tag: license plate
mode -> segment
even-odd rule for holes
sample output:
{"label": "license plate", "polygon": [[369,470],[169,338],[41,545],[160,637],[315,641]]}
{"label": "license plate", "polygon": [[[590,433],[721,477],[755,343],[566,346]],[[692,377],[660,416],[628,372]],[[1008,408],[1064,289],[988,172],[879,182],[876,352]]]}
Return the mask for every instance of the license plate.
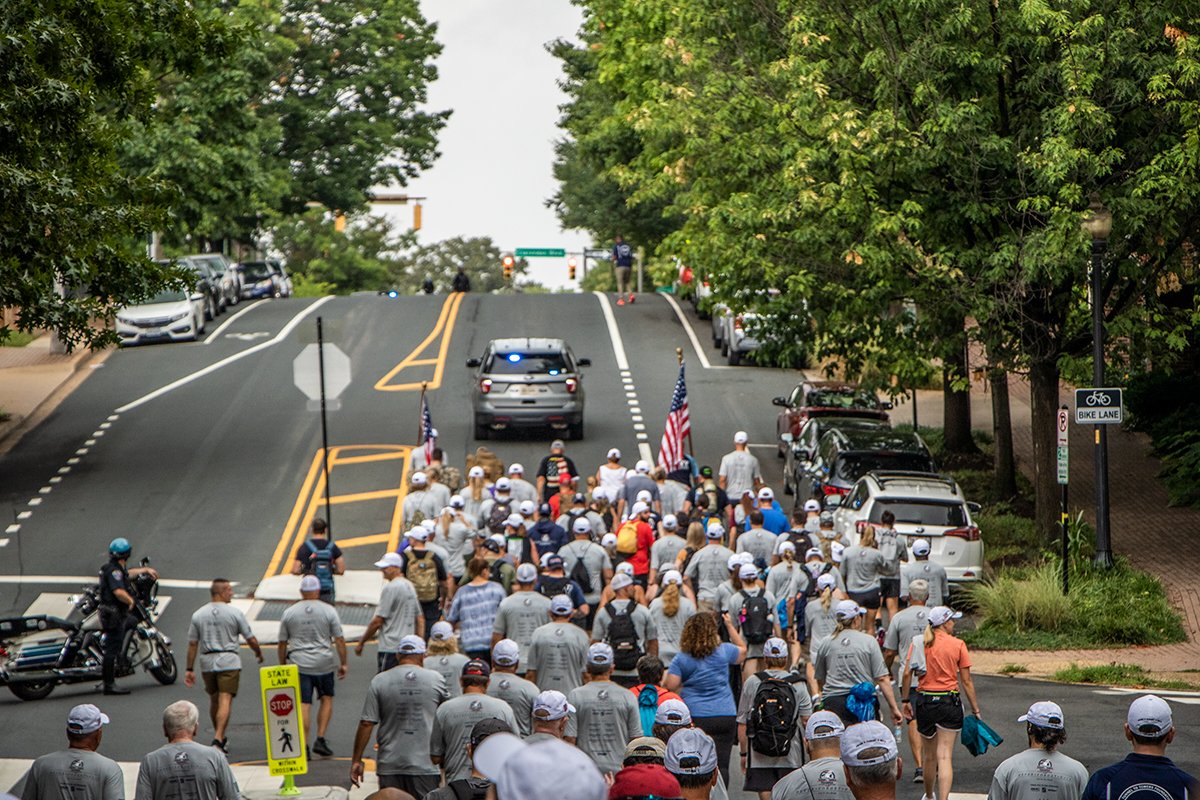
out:
{"label": "license plate", "polygon": [[528,385],[515,385],[510,389],[510,393],[522,396],[535,396],[543,392],[544,390],[538,386]]}

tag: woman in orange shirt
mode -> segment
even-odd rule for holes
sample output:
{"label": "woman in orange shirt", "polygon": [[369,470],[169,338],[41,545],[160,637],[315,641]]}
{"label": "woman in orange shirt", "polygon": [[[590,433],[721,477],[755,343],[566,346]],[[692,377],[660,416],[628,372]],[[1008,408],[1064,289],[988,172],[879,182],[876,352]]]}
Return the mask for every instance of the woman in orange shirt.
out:
{"label": "woman in orange shirt", "polygon": [[956,620],[962,614],[944,606],[937,606],[929,611],[928,625],[921,639],[914,639],[905,666],[901,687],[911,687],[911,673],[919,674],[915,698],[902,696],[903,714],[909,719],[916,719],[918,732],[922,735],[924,795],[927,800],[948,800],[953,778],[952,760],[955,742],[963,725],[964,714],[959,689],[960,685],[975,716],[982,717],[970,672],[971,660],[965,644],[953,635]]}

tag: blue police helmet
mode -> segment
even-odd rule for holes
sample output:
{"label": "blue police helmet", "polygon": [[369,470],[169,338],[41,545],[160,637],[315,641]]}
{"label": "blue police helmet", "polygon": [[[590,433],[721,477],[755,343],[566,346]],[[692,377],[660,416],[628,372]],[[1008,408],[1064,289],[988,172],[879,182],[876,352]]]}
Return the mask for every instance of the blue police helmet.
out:
{"label": "blue police helmet", "polygon": [[130,542],[122,536],[111,540],[108,551],[110,556],[121,557],[127,557],[131,554],[132,548]]}

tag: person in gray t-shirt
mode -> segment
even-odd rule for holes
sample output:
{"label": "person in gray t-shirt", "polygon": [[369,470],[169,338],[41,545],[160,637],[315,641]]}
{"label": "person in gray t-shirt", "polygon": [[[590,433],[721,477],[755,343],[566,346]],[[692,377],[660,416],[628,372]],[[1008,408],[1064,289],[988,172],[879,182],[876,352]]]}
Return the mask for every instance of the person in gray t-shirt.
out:
{"label": "person in gray t-shirt", "polygon": [[102,737],[102,726],[109,723],[109,718],[94,705],[81,703],[70,710],[67,720],[68,749],[43,755],[33,762],[26,777],[21,800],[125,800],[123,772],[116,762],[97,753]]}
{"label": "person in gray t-shirt", "polygon": [[224,754],[216,748],[196,743],[194,739],[198,732],[199,711],[190,701],[179,701],[168,706],[163,713],[163,731],[168,743],[146,755],[141,761],[136,784],[135,800],[240,800],[240,791]]}
{"label": "person in gray t-shirt", "polygon": [[376,611],[355,648],[356,656],[362,656],[367,641],[378,632],[377,671],[382,672],[397,664],[397,652],[401,639],[408,635],[425,636],[425,617],[413,585],[403,574],[404,560],[397,554],[389,551],[374,565],[381,569],[384,581]]}
{"label": "person in gray t-shirt", "polygon": [[[612,586],[615,592],[615,598],[597,612],[592,632],[592,642],[608,641],[610,627],[614,619],[613,615],[629,614],[637,639],[639,655],[658,655],[658,636],[654,620],[646,607],[639,604],[632,598],[636,585],[628,574],[619,574],[613,577]],[[635,659],[633,667],[615,670],[613,674],[616,683],[627,688],[634,686],[639,682]],[[609,641],[614,648],[618,647],[618,642]]]}
{"label": "person in gray t-shirt", "polygon": [[324,737],[333,713],[334,681],[335,672],[339,680],[344,679],[348,671],[347,653],[340,619],[334,607],[319,600],[320,586],[315,575],[307,575],[302,578],[300,587],[302,599],[284,612],[280,623],[278,649],[280,665],[292,663],[299,667],[302,720],[306,733],[309,729],[310,709],[314,690],[320,702],[317,718],[317,734],[312,746],[313,753],[327,756],[333,754]]}
{"label": "person in gray t-shirt", "polygon": [[809,719],[804,731],[808,760],[804,766],[789,773],[775,784],[771,792],[771,800],[854,800],[854,796],[847,784],[844,765],[841,760],[840,738],[845,726],[834,713],[822,711],[814,713]]}
{"label": "person in gray t-shirt", "polygon": [[516,733],[523,738],[530,735],[532,727],[532,717],[533,705],[540,691],[536,685],[516,674],[520,669],[519,654],[519,645],[511,639],[502,639],[493,647],[492,658],[493,669],[486,692],[488,696],[503,700],[511,707],[517,722]]}
{"label": "person in gray t-shirt", "polygon": [[445,701],[435,713],[429,747],[432,763],[442,767],[446,783],[471,776],[472,767],[467,747],[473,726],[482,719],[495,718],[504,721],[515,732],[519,727],[510,706],[502,700],[487,695],[486,690],[490,677],[490,669],[485,661],[471,660],[464,665],[461,680],[463,695]]}
{"label": "person in gray t-shirt", "polygon": [[[896,656],[908,656],[910,644],[913,640],[922,636],[928,624],[928,607],[924,604],[929,594],[928,582],[918,578],[909,585],[909,606],[892,617],[885,634],[883,646],[885,662],[897,683],[902,697],[908,696],[916,686],[916,681],[910,679],[912,686],[908,687],[899,684],[904,668],[903,660],[897,669]],[[916,775],[923,775],[923,768],[921,739],[915,718],[908,722],[909,739]]]}
{"label": "person in gray t-shirt", "polygon": [[[737,707],[737,715],[739,750],[745,755],[741,764],[748,790],[767,791],[786,772],[800,767],[803,762],[803,730],[813,711],[811,699],[802,674],[790,672],[787,667],[790,660],[787,644],[781,638],[771,638],[765,645],[762,672],[751,675],[744,683]],[[787,754],[780,756],[765,755],[756,749],[754,739],[750,734],[749,726],[758,691],[762,684],[760,674],[787,682],[794,697],[795,707],[793,719],[795,732]]]}
{"label": "person in gray t-shirt", "polygon": [[419,636],[409,634],[399,645],[397,665],[374,676],[369,686],[355,737],[350,779],[356,787],[362,780],[364,767],[363,756],[374,729],[378,748],[375,756],[380,788],[396,788],[421,798],[437,787],[441,775],[430,759],[429,743],[436,711],[449,697],[445,680],[441,674],[422,666],[426,648]]}
{"label": "person in gray t-shirt", "polygon": [[582,587],[585,599],[594,610],[600,598],[602,590],[611,578],[613,571],[612,560],[604,548],[590,541],[591,524],[586,517],[581,517],[572,522],[575,539],[560,548],[557,554],[562,557],[565,574],[569,576],[576,562],[582,560],[592,585]]}
{"label": "person in gray t-shirt", "polygon": [[581,684],[588,648],[590,641],[587,633],[571,622],[573,612],[568,601],[557,610],[552,607],[552,621],[536,630],[532,638],[526,668],[526,678],[543,690],[553,689],[566,694]]}
{"label": "person in gray t-shirt", "polygon": [[853,600],[842,600],[835,607],[836,628],[830,636],[814,644],[811,659],[815,678],[824,700],[824,708],[838,714],[846,722],[851,723],[859,721],[846,709],[846,701],[851,689],[859,683],[874,682],[880,690],[891,712],[892,724],[900,724],[903,720],[893,689],[893,685],[877,640],[861,631],[863,610]]}
{"label": "person in gray t-shirt", "polygon": [[587,668],[589,682],[571,691],[567,701],[576,710],[569,714],[565,738],[591,757],[603,774],[615,773],[621,769],[626,745],[632,738],[642,735],[642,731],[637,699],[632,692],[611,680],[613,665],[613,650],[605,643],[595,643],[589,650]]}
{"label": "person in gray t-shirt", "polygon": [[226,730],[230,718],[233,699],[237,694],[240,680],[241,660],[239,649],[239,637],[244,637],[260,664],[264,661],[259,643],[242,612],[230,604],[233,596],[232,584],[227,580],[217,578],[210,585],[210,603],[197,610],[191,618],[188,636],[189,642],[184,680],[185,685],[190,688],[195,684],[194,666],[198,656],[204,688],[210,699],[209,714],[214,730],[213,745],[226,749]]}
{"label": "person in gray t-shirt", "polygon": [[908,597],[908,587],[914,579],[925,579],[929,584],[929,597],[927,603],[929,607],[943,606],[949,595],[948,577],[945,568],[936,562],[929,560],[930,546],[928,540],[919,539],[912,542],[912,549],[914,560],[902,565],[900,591],[902,599]]}
{"label": "person in gray t-shirt", "polygon": [[722,457],[718,471],[719,485],[726,493],[731,504],[739,507],[743,493],[755,491],[762,482],[761,468],[756,457],[749,453],[747,444],[748,438],[744,431],[738,431],[734,437],[734,450]]}
{"label": "person in gray t-shirt", "polygon": [[651,546],[650,557],[650,567],[649,584],[657,585],[662,574],[669,570],[674,568],[677,556],[682,551],[686,544],[685,539],[678,534],[679,524],[674,514],[668,514],[663,517],[659,527],[659,539]]}
{"label": "person in gray t-shirt", "polygon": [[719,543],[725,532],[720,524],[711,524],[706,530],[707,544],[693,555],[684,572],[684,577],[690,580],[696,597],[698,606],[707,602],[712,610],[720,611],[718,592],[718,588],[729,576],[728,559],[734,555],[733,551]]}
{"label": "person in gray t-shirt", "polygon": [[[768,630],[767,637],[781,635],[776,612],[778,599],[765,589],[763,582],[758,579],[757,568],[752,564],[739,565],[742,588],[731,594],[727,606],[729,617],[734,627],[745,637],[747,632],[745,626],[748,621],[741,620],[742,612],[751,598],[764,597],[766,602]],[[765,638],[755,643],[746,642],[748,649],[743,668],[743,681],[759,669],[758,662],[762,655]]]}
{"label": "person in gray t-shirt", "polygon": [[[520,566],[512,594],[501,602],[494,621],[492,642],[493,646],[502,639],[511,639],[520,646],[520,662],[519,673],[524,673],[530,644],[535,630],[550,621],[550,598],[532,590],[537,578],[537,569],[531,564]],[[523,583],[521,578],[533,578],[529,583]]]}
{"label": "person in gray t-shirt", "polygon": [[1057,749],[1066,739],[1065,719],[1061,707],[1052,702],[1035,702],[1018,721],[1026,723],[1028,749],[1009,757],[996,768],[986,800],[1024,800],[1033,796],[1049,800],[1080,800],[1088,783],[1088,772],[1080,762],[1061,753]]}

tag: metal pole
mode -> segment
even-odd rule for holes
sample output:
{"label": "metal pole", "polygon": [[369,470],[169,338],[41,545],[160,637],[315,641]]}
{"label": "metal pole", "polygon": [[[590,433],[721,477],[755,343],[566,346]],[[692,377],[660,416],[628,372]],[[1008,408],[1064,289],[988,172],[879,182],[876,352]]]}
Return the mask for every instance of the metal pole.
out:
{"label": "metal pole", "polygon": [[[1061,554],[1063,595],[1067,597],[1069,590],[1069,522],[1068,499],[1068,484],[1064,481],[1061,485],[1060,511],[1061,533]],[[1064,405],[1060,408],[1064,412],[1068,411],[1068,407]]]}
{"label": "metal pole", "polygon": [[914,387],[912,391],[912,412],[914,433],[915,432],[919,433],[917,401],[917,391]]}
{"label": "metal pole", "polygon": [[[1111,568],[1113,564],[1109,512],[1108,467],[1106,425],[1094,425],[1095,459],[1096,538],[1094,564],[1103,568]],[[1106,246],[1106,240],[1092,239],[1091,292],[1093,332],[1093,384],[1097,389],[1105,386],[1104,335],[1102,288],[1103,257]]]}
{"label": "metal pole", "polygon": [[331,515],[329,462],[329,450],[327,428],[325,381],[325,369],[323,347],[323,324],[322,319],[319,315],[316,320],[317,329],[320,393],[320,403],[323,450],[323,462],[325,482],[325,506],[328,541],[333,542],[334,536]]}

